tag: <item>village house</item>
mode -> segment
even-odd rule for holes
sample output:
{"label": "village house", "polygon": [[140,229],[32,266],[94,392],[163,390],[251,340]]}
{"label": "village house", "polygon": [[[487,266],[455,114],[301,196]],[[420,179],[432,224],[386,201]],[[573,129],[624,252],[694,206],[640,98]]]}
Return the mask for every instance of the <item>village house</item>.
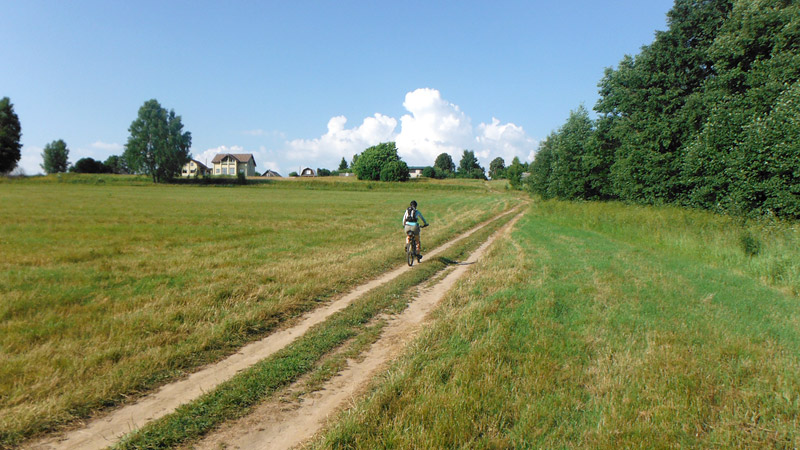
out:
{"label": "village house", "polygon": [[424,169],[424,167],[420,166],[413,166],[409,167],[409,177],[412,178],[418,178],[422,176],[422,173]]}
{"label": "village house", "polygon": [[206,175],[210,174],[210,169],[206,165],[196,160],[192,159],[182,167],[181,176],[184,177],[206,176]]}
{"label": "village house", "polygon": [[262,176],[265,177],[282,177],[279,173],[270,169],[268,169],[268,170],[264,172]]}
{"label": "village house", "polygon": [[312,169],[308,167],[302,169],[299,175],[299,176],[304,177],[314,177],[316,176],[316,172]]}
{"label": "village house", "polygon": [[253,154],[217,154],[212,161],[214,175],[236,175],[240,172],[246,176],[256,176],[256,170],[255,172],[256,163]]}

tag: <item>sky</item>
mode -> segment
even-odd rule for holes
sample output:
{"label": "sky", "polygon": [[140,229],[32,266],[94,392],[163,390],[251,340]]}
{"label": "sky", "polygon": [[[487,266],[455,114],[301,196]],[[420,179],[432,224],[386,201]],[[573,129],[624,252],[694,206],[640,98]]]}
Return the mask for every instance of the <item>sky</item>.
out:
{"label": "sky", "polygon": [[634,55],[653,41],[656,31],[665,29],[673,0],[449,1],[312,1],[52,0],[0,0],[0,97],[9,97],[21,122],[23,147],[19,168],[26,175],[41,173],[43,147],[60,138],[68,144],[70,163],[86,157],[102,160],[122,153],[139,108],[150,98],[181,116],[184,130],[192,133],[192,157],[206,164],[218,153],[253,153],[259,173],[271,169],[285,175],[302,167],[337,169],[343,156],[348,163],[354,154],[382,142],[395,141],[401,158],[411,166],[431,166],[439,153],[449,153],[457,165],[464,150],[472,150],[486,169],[493,158],[532,160],[540,142],[566,122],[570,112],[582,105],[591,110],[599,98],[597,85],[607,67],[615,67],[626,54]]}

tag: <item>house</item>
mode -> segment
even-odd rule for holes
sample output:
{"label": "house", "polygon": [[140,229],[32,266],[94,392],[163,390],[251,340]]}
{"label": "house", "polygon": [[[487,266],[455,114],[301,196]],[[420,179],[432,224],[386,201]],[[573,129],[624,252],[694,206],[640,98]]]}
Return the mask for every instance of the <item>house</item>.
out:
{"label": "house", "polygon": [[181,172],[181,176],[184,177],[207,176],[206,175],[210,174],[210,169],[202,163],[196,160],[192,159],[188,163],[183,166]]}
{"label": "house", "polygon": [[263,176],[266,177],[283,177],[277,172],[269,169],[263,173]]}
{"label": "house", "polygon": [[312,169],[308,167],[302,169],[299,175],[299,176],[304,177],[314,177],[316,176],[316,172]]}
{"label": "house", "polygon": [[422,176],[422,173],[425,167],[419,166],[412,166],[410,167],[409,168],[409,177],[412,178],[418,178]]}
{"label": "house", "polygon": [[255,176],[256,174],[255,170],[256,164],[255,160],[252,154],[217,154],[212,161],[214,175],[237,175],[238,173],[242,173],[246,176]]}

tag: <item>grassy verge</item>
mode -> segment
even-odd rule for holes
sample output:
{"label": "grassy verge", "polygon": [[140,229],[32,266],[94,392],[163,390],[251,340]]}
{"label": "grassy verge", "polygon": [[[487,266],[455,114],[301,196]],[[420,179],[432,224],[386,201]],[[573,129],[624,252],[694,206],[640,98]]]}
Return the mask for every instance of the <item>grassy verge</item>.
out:
{"label": "grassy verge", "polygon": [[[786,281],[761,275],[753,258],[770,258],[768,249],[758,255],[748,254],[737,237],[743,229],[755,233],[752,223],[733,230],[727,218],[669,209],[550,202],[535,205],[517,225],[512,239],[496,244],[473,277],[460,283],[437,313],[437,321],[383,377],[365,401],[343,414],[341,420],[315,444],[321,448],[798,448],[800,439],[800,299]],[[774,225],[769,235],[782,237],[790,258],[800,257],[792,224]],[[767,244],[767,235],[757,233],[754,237]]]}
{"label": "grassy verge", "polygon": [[399,223],[406,204],[414,197],[433,226],[427,229],[422,243],[428,248],[446,241],[480,221],[511,207],[517,200],[507,194],[489,191],[479,183],[468,189],[405,190],[392,186],[363,191],[292,188],[291,183],[233,188],[130,184],[130,178],[96,184],[84,175],[75,183],[40,180],[4,180],[0,185],[0,290],[0,447],[11,447],[23,440],[136,397],[203,364],[222,358],[243,344],[267,334],[277,326],[333,296],[400,263],[403,236]]}
{"label": "grassy verge", "polygon": [[337,313],[273,356],[266,359],[221,385],[214,391],[187,405],[182,406],[174,413],[150,424],[125,438],[116,448],[122,449],[159,448],[168,448],[200,437],[222,422],[245,415],[255,405],[282,387],[311,371],[323,357],[354,337],[361,336],[374,337],[374,328],[368,325],[381,312],[397,313],[404,309],[415,286],[422,284],[457,260],[462,258],[479,245],[494,231],[508,221],[512,216],[507,216],[494,222],[451,248],[443,255],[417,266],[386,285],[376,288],[341,311]]}

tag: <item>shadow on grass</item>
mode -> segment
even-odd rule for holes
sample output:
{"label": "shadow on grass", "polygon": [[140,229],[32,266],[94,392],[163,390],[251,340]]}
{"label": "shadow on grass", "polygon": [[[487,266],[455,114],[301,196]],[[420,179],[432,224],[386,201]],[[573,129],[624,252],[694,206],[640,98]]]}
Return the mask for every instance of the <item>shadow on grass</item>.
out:
{"label": "shadow on grass", "polygon": [[444,264],[448,266],[453,265],[471,265],[475,263],[473,262],[462,262],[445,257],[438,257],[437,260]]}

